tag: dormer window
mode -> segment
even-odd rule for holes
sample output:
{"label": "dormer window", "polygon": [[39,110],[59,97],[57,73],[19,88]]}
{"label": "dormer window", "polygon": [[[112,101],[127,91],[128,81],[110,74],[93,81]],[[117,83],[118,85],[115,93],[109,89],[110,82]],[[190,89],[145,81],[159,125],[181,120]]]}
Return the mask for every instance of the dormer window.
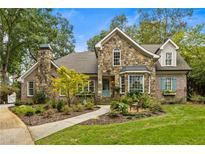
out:
{"label": "dormer window", "polygon": [[166,66],[171,66],[172,64],[172,54],[173,53],[169,52],[167,54],[166,52],[166,57],[165,62]]}
{"label": "dormer window", "polygon": [[119,49],[114,49],[113,52],[113,66],[117,66],[121,65],[121,53]]}

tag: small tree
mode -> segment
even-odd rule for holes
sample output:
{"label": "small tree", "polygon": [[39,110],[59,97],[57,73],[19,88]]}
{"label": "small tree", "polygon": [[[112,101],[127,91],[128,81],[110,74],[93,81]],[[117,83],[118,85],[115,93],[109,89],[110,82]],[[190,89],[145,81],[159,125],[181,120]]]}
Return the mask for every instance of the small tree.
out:
{"label": "small tree", "polygon": [[75,96],[79,91],[78,86],[79,84],[82,85],[82,89],[83,88],[87,85],[88,81],[88,76],[83,74],[80,74],[73,70],[67,68],[63,66],[58,69],[57,70],[57,75],[59,75],[55,78],[52,78],[52,83],[53,91],[58,93],[60,92],[64,94],[67,99],[67,102],[70,107],[72,101]]}

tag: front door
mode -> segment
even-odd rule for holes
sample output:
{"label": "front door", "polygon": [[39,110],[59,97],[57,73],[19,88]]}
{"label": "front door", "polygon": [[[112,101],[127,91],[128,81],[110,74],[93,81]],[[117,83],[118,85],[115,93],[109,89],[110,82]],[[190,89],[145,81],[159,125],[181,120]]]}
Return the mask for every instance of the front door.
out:
{"label": "front door", "polygon": [[110,90],[109,79],[103,79],[103,85],[102,96],[105,97],[109,97],[110,95]]}

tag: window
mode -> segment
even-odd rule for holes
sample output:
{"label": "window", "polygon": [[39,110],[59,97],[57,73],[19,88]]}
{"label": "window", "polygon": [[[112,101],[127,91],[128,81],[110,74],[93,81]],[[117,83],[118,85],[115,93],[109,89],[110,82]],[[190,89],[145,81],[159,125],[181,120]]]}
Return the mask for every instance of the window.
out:
{"label": "window", "polygon": [[171,76],[169,77],[160,77],[160,90],[162,91],[167,90],[176,91],[177,85],[177,78],[175,76]]}
{"label": "window", "polygon": [[124,93],[125,91],[125,78],[126,77],[122,76],[120,78],[120,93]]}
{"label": "window", "polygon": [[129,75],[129,82],[128,80],[129,86],[129,92],[144,92],[144,79],[143,75]]}
{"label": "window", "polygon": [[94,80],[90,80],[88,86],[88,91],[92,93],[96,92],[95,91],[95,81]]}
{"label": "window", "polygon": [[172,90],[172,78],[171,77],[167,77],[165,81],[165,90]]}
{"label": "window", "polygon": [[88,80],[88,85],[83,88],[82,84],[78,84],[78,91],[79,93],[86,92],[94,93],[95,91],[95,81],[94,80],[90,80],[89,82]]}
{"label": "window", "polygon": [[119,66],[121,62],[121,54],[119,49],[114,49],[113,52],[113,66]]}
{"label": "window", "polygon": [[170,65],[172,65],[172,53],[170,52],[171,53],[166,53],[166,57],[165,64],[169,66]]}
{"label": "window", "polygon": [[33,96],[34,94],[34,82],[33,81],[29,81],[27,84],[27,96]]}

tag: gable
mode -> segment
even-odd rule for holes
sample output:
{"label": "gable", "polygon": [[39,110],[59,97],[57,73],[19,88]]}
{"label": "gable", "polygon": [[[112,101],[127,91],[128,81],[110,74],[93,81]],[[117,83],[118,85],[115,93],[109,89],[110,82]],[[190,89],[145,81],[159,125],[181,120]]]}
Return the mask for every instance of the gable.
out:
{"label": "gable", "polygon": [[160,54],[161,58],[160,56],[159,61],[161,65],[162,66],[166,66],[165,59],[166,61],[166,53],[171,53],[172,55],[172,65],[170,66],[176,66],[177,64],[177,55],[176,46],[171,43],[172,42],[168,42],[162,46],[164,47],[162,49],[160,46]]}
{"label": "gable", "polygon": [[107,42],[107,41],[113,37],[113,35],[117,33],[119,35],[120,35],[126,39],[127,41],[144,54],[150,57],[158,59],[159,57],[159,55],[155,54],[148,50],[143,47],[136,42],[132,39],[126,34],[118,28],[116,28],[112,31],[100,41],[95,45],[95,48],[97,48],[101,50],[102,50],[103,44]]}
{"label": "gable", "polygon": [[[33,66],[21,75],[21,76],[16,80],[23,83],[24,81],[24,79],[33,74],[36,74],[34,73],[38,67],[38,62],[36,62]],[[57,64],[55,64],[52,60],[51,62],[52,66],[51,64],[52,68],[58,68]]]}

